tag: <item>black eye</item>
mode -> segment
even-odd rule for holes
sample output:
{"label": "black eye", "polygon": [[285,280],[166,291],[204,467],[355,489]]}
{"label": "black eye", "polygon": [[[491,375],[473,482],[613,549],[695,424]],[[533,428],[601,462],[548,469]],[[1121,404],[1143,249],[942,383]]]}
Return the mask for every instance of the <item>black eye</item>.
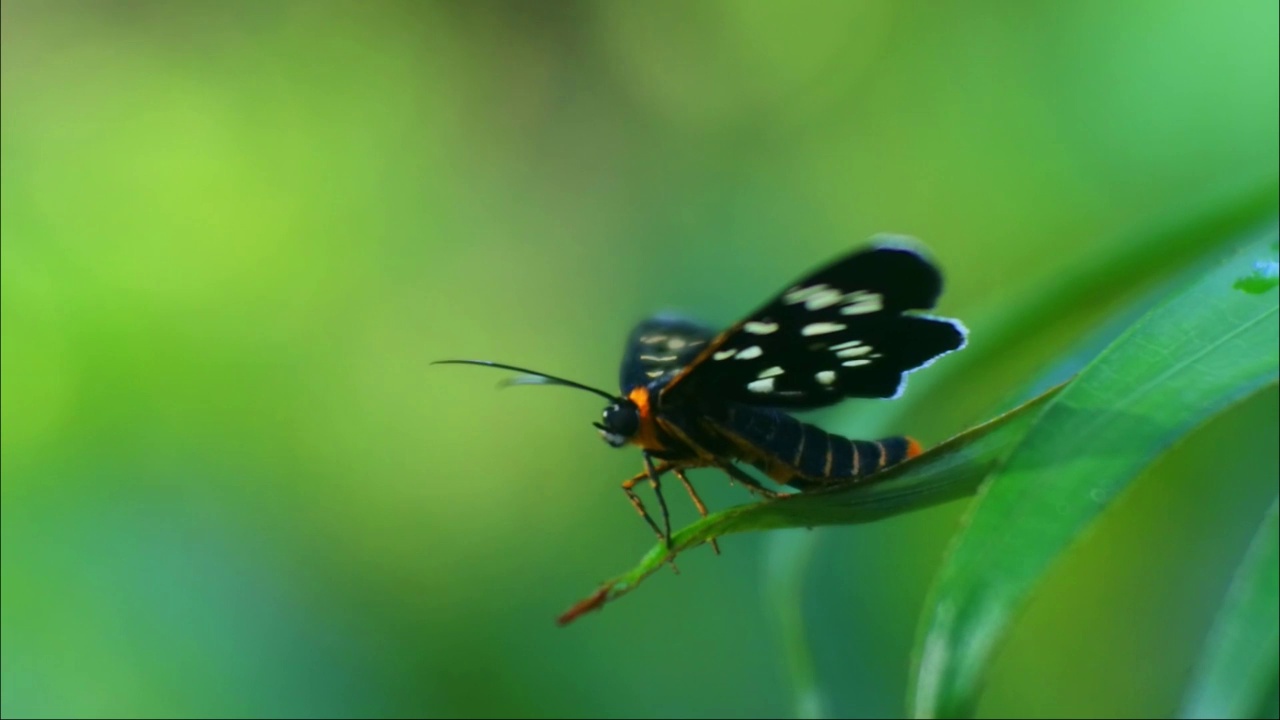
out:
{"label": "black eye", "polygon": [[639,423],[638,412],[634,405],[629,404],[614,404],[605,409],[603,418],[605,427],[609,432],[626,437],[630,437],[637,431]]}

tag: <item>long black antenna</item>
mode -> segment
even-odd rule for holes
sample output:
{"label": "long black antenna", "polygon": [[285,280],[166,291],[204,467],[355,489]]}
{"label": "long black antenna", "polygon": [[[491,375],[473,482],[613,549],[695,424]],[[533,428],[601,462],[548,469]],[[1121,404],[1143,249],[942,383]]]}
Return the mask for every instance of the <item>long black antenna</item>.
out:
{"label": "long black antenna", "polygon": [[481,360],[443,360],[430,363],[433,364],[467,364],[491,367],[524,373],[532,378],[520,378],[506,381],[505,384],[541,384],[560,385],[579,389],[594,393],[611,401],[618,399],[616,395],[576,382],[519,367]]}

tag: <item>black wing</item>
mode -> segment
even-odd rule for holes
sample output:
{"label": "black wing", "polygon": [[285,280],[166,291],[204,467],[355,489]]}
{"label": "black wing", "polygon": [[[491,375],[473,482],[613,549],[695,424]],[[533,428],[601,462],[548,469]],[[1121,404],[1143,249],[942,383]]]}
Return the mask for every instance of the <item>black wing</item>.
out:
{"label": "black wing", "polygon": [[716,334],[713,329],[695,321],[670,314],[659,314],[642,321],[634,328],[628,339],[621,368],[620,385],[625,396],[633,388],[643,385],[648,385],[661,378],[669,378],[681,370],[706,347]]}
{"label": "black wing", "polygon": [[695,394],[704,398],[771,407],[802,409],[825,407],[848,397],[895,398],[902,388],[905,374],[965,345],[966,330],[956,321],[912,314],[907,311],[932,309],[942,289],[941,273],[919,253],[899,243],[881,243],[854,252],[806,276],[745,319],[718,336],[663,388],[663,397],[669,401]]}

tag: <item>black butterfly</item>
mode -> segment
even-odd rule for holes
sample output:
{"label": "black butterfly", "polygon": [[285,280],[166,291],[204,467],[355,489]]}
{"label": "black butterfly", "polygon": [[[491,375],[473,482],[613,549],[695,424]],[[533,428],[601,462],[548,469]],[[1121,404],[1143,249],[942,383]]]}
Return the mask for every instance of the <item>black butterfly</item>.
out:
{"label": "black butterfly", "polygon": [[[822,408],[849,398],[890,398],[901,394],[907,373],[965,345],[967,332],[959,322],[915,313],[933,308],[943,286],[940,272],[918,252],[897,240],[885,239],[812,272],[736,324],[719,334],[697,322],[663,314],[640,322],[628,338],[617,395],[551,375],[487,361],[447,360],[438,362],[478,364],[527,373],[509,383],[563,385],[593,392],[611,401],[596,426],[607,443],[617,448],[629,443],[641,447],[645,470],[622,483],[628,498],[662,541],[672,546],[669,517],[659,480],[669,470],[681,480],[703,517],[707,510],[683,471],[693,467],[717,467],[761,496],[779,496],[733,463],[748,462],[776,482],[802,491],[834,483],[855,482],[920,453],[919,443],[904,435],[868,441],[846,439],[799,421],[783,411]],[[661,506],[665,528],[659,529],[632,488],[648,478]]]}

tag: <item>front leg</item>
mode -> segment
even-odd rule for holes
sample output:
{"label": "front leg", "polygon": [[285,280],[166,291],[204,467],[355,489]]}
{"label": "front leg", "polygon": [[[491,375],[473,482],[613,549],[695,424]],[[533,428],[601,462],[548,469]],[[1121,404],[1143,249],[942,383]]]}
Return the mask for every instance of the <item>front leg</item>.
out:
{"label": "front leg", "polygon": [[[671,528],[668,508],[661,490],[659,475],[648,452],[643,452],[644,465],[654,492],[658,500],[663,515],[665,534],[665,544],[668,551],[673,550],[674,546],[671,534]],[[660,532],[659,539],[664,539]]]}
{"label": "front leg", "polygon": [[[655,469],[651,463],[646,463],[646,470],[623,482],[621,486],[632,505],[653,530],[660,541],[666,540],[663,533],[647,511],[638,495],[633,490],[634,486],[643,480],[648,479],[653,482],[652,476],[662,474],[672,469],[672,464],[664,462]],[[644,459],[648,460],[647,453]]]}
{"label": "front leg", "polygon": [[[655,468],[646,452],[644,456],[646,466],[645,470],[623,482],[621,486],[633,506],[654,532],[660,542],[665,543],[669,551],[671,547],[669,527],[669,518],[667,521],[668,533],[665,535],[646,510],[640,498],[634,491],[634,486],[643,480],[648,479],[653,485],[664,512],[664,519],[667,518],[666,506],[660,493],[660,486],[655,479],[674,468],[670,462],[663,462]],[[679,571],[673,556],[669,561],[673,569],[678,575]]]}

